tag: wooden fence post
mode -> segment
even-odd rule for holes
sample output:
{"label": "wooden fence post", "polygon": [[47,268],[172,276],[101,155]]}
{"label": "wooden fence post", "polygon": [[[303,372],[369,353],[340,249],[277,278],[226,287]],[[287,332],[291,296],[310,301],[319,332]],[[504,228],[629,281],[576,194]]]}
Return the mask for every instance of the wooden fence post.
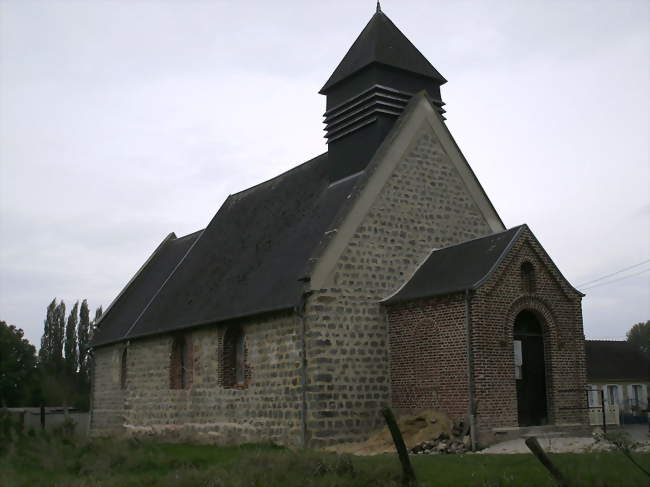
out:
{"label": "wooden fence post", "polygon": [[604,390],[601,389],[600,393],[601,397],[602,421],[603,419],[603,434],[607,434],[606,418],[605,403],[605,395]]}
{"label": "wooden fence post", "polygon": [[413,487],[417,486],[416,476],[410,461],[408,453],[403,438],[391,409],[387,406],[382,408],[382,412],[392,436],[402,468],[403,475],[402,480],[404,487]]}
{"label": "wooden fence post", "polygon": [[536,437],[533,437],[526,438],[525,443],[534,455],[550,473],[560,487],[567,487],[569,486],[563,474],[551,460],[540,445]]}

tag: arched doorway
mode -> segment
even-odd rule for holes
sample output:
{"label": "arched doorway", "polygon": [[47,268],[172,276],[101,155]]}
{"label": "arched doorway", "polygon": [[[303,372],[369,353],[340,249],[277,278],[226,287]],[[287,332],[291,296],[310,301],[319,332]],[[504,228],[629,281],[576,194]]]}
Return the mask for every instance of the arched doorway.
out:
{"label": "arched doorway", "polygon": [[544,357],[544,345],[542,325],[535,314],[530,311],[524,310],[518,314],[515,320],[513,333],[515,354],[515,368],[519,426],[543,425],[548,423],[547,401],[546,394],[546,371]]}

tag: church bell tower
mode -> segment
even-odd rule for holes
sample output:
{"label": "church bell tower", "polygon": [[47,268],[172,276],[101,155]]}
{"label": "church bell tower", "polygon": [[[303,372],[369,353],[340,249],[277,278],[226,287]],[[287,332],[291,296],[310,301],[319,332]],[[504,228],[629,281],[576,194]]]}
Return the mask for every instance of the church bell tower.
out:
{"label": "church bell tower", "polygon": [[375,13],[320,91],[326,98],[325,127],[330,165],[331,180],[336,181],[364,169],[413,95],[423,90],[427,92],[432,102],[442,114],[444,110],[439,87],[447,81],[393,23],[382,11],[378,2]]}

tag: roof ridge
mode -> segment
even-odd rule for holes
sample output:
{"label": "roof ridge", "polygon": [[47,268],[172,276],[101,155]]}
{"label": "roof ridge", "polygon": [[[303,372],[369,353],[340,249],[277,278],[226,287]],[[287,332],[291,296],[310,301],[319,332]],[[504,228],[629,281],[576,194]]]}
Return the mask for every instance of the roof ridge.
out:
{"label": "roof ridge", "polygon": [[283,177],[284,176],[297,170],[304,166],[314,162],[318,159],[328,155],[327,151],[287,170],[269,179],[256,184],[240,191],[232,194],[229,196],[236,197],[241,197],[245,193],[249,192]]}

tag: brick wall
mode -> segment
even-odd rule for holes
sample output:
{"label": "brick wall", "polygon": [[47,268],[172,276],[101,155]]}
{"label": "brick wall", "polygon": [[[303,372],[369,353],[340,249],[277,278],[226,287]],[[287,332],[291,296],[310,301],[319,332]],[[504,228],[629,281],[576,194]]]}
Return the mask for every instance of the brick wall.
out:
{"label": "brick wall", "polygon": [[[583,391],[570,392],[566,389],[584,389],[586,382],[585,350],[580,296],[568,286],[530,231],[526,230],[490,280],[477,291],[472,303],[476,386],[481,429],[517,425],[517,410],[514,371],[513,328],[516,315],[523,310],[533,311],[543,327],[548,413],[551,424],[587,423],[586,411],[574,408],[586,407],[587,397]],[[535,270],[535,293],[526,293],[520,270],[523,262],[530,262]]]}
{"label": "brick wall", "polygon": [[378,302],[391,294],[409,278],[416,267],[431,250],[490,233],[490,228],[470,196],[455,168],[436,137],[428,127],[416,135],[411,148],[397,166],[338,260],[331,288],[313,290],[306,307],[309,391],[308,396],[308,427],[313,447],[344,441],[357,441],[384,425],[380,412],[381,405],[390,402],[388,332],[385,311]]}
{"label": "brick wall", "polygon": [[390,353],[392,401],[394,407],[402,411],[412,411],[425,407],[443,410],[453,419],[465,417],[468,410],[468,381],[465,318],[465,300],[462,294],[451,295],[399,304],[389,308]]}
{"label": "brick wall", "polygon": [[[489,280],[475,292],[471,301],[475,388],[478,405],[478,427],[484,441],[490,441],[495,428],[514,427],[518,425],[516,388],[514,372],[513,329],[515,318],[520,311],[532,310],[544,327],[544,345],[548,410],[550,422],[556,425],[587,424],[586,410],[575,409],[586,406],[584,337],[581,314],[581,298],[573,289],[566,285],[556,268],[529,231],[525,231]],[[393,403],[396,407],[410,409],[425,407],[441,408],[454,418],[467,414],[467,384],[464,294],[458,293],[448,296],[414,301],[391,306],[389,312],[391,359],[391,384],[393,392]],[[523,262],[531,262],[535,271],[534,293],[530,293],[522,281],[521,266]]]}
{"label": "brick wall", "polygon": [[119,376],[119,363],[110,360],[114,350],[119,350],[122,345],[102,347],[96,351],[96,368],[94,394],[93,430],[95,434],[115,432],[102,425],[123,426],[127,432],[135,434],[151,434],[185,437],[219,443],[233,443],[271,441],[281,444],[298,445],[301,440],[300,343],[296,317],[287,315],[247,320],[236,323],[245,334],[247,380],[246,387],[226,388],[221,383],[222,347],[226,326],[211,326],[185,332],[186,343],[191,345],[191,383],[184,389],[170,389],[170,370],[173,335],[164,335],[132,341],[129,345],[126,391],[119,391],[119,383],[109,381],[114,370]]}

